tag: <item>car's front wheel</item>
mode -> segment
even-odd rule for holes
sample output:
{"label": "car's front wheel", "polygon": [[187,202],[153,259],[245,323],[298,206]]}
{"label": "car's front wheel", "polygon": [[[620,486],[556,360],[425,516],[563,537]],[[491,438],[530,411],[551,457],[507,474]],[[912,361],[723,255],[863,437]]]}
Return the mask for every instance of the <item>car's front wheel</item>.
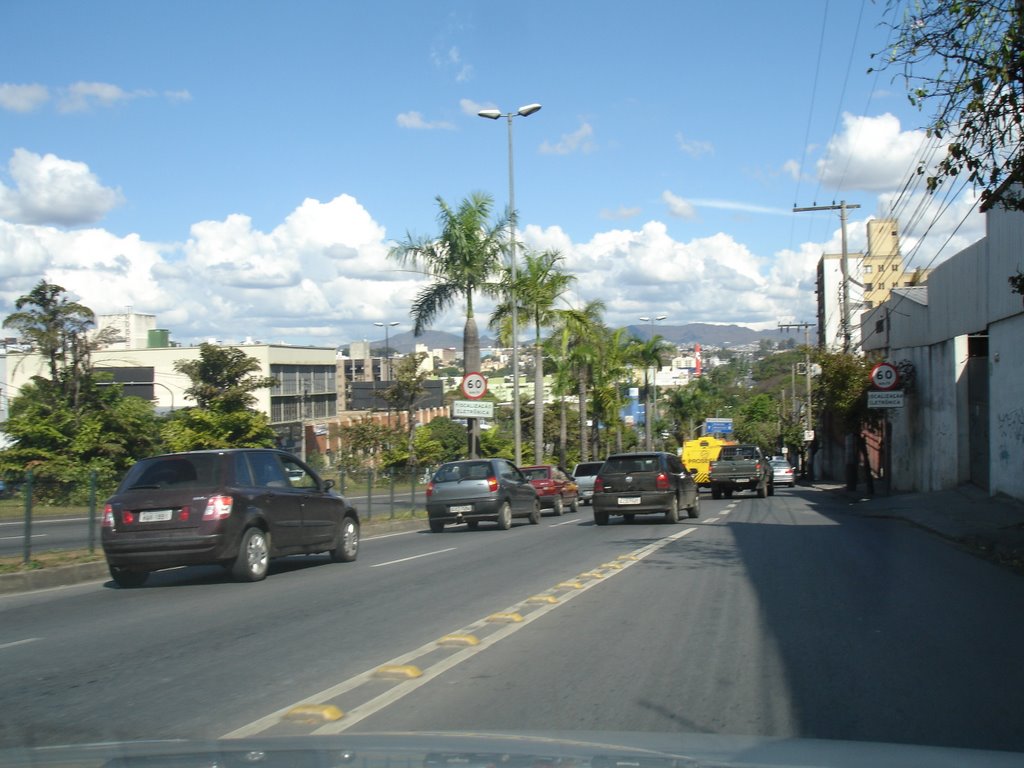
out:
{"label": "car's front wheel", "polygon": [[121,588],[133,588],[141,586],[145,583],[149,575],[149,571],[134,571],[111,565],[109,569],[110,574],[114,582]]}
{"label": "car's front wheel", "polygon": [[359,525],[351,516],[345,516],[342,521],[335,542],[335,548],[330,551],[331,559],[335,562],[353,562],[357,558],[359,546]]}
{"label": "car's front wheel", "polygon": [[533,508],[528,517],[529,523],[533,525],[538,525],[541,520],[541,510],[539,500],[535,500]]}
{"label": "car's front wheel", "polygon": [[239,581],[256,582],[265,578],[269,568],[269,556],[270,550],[269,535],[261,529],[256,527],[248,527],[243,533],[239,548],[238,554],[231,568],[232,576]]}

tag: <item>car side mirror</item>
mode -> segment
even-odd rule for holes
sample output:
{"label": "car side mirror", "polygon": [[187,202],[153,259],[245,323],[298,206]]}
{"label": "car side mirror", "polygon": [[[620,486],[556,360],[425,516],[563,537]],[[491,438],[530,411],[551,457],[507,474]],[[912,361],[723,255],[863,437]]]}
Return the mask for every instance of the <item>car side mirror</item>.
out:
{"label": "car side mirror", "polygon": [[333,479],[326,479],[323,484],[324,490],[328,491],[336,485]]}

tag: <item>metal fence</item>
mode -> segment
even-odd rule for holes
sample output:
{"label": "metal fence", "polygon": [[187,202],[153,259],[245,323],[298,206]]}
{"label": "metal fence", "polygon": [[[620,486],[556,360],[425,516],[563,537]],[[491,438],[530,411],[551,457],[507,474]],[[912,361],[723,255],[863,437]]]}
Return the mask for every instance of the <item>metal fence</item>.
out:
{"label": "metal fence", "polygon": [[[100,547],[100,527],[104,503],[115,489],[99,481],[95,472],[91,473],[84,482],[59,482],[34,476],[30,470],[19,480],[7,483],[0,494],[0,558],[19,558],[28,564],[35,554],[54,551],[87,549],[92,554]],[[339,469],[320,470],[321,477],[334,481],[334,490],[345,497],[357,510],[363,522],[425,518],[425,486],[430,474],[422,468],[384,471],[346,471]]]}

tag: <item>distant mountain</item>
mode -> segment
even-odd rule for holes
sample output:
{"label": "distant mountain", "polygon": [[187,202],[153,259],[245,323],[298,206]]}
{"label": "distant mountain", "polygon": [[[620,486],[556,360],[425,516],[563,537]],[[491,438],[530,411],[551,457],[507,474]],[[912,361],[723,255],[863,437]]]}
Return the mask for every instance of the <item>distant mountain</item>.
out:
{"label": "distant mountain", "polygon": [[[698,343],[706,347],[736,347],[746,345],[756,345],[763,339],[781,342],[794,337],[799,345],[803,343],[803,335],[774,329],[758,331],[739,325],[719,325],[704,323],[692,323],[681,325],[654,325],[653,331],[677,346]],[[391,335],[388,340],[392,349],[399,354],[413,353],[416,344],[424,344],[430,349],[453,347],[461,356],[463,335],[440,331],[429,330],[417,337],[410,330]],[[635,324],[627,326],[627,331],[638,338],[647,339],[653,334],[651,324]],[[495,340],[487,336],[481,336],[481,348],[494,345]],[[372,348],[383,348],[386,341],[382,338],[370,342]]]}

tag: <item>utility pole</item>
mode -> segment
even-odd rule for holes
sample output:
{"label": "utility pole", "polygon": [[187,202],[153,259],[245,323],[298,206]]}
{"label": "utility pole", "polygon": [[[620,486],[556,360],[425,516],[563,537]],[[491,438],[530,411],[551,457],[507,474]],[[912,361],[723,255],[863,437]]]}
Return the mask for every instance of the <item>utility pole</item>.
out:
{"label": "utility pole", "polygon": [[[778,324],[779,330],[803,329],[805,337],[805,365],[806,387],[805,433],[810,433],[813,429],[812,406],[812,391],[809,329],[815,325],[808,322],[797,322],[799,323]],[[794,403],[795,401],[795,378],[794,380]]]}
{"label": "utility pole", "polygon": [[837,205],[802,207],[794,207],[792,212],[801,212],[831,210],[840,210],[842,252],[841,259],[842,287],[842,319],[843,351],[848,354],[851,350],[852,344],[851,310],[849,294],[849,287],[850,279],[848,261],[847,230],[847,210],[860,208],[859,204],[848,205],[844,199]]}

